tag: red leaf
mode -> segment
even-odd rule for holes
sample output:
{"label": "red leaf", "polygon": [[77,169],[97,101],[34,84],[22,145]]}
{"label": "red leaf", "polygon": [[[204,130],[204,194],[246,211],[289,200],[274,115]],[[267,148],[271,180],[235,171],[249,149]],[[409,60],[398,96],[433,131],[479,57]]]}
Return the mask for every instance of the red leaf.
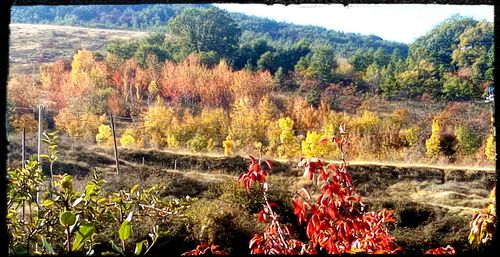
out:
{"label": "red leaf", "polygon": [[250,171],[254,172],[258,172],[260,171],[260,167],[259,165],[255,163],[255,164],[250,165],[249,170]]}
{"label": "red leaf", "polygon": [[429,249],[429,250],[425,252],[425,254],[440,255],[452,255],[456,254],[456,252],[454,248],[452,246],[448,245],[445,247],[440,247],[432,249]]}
{"label": "red leaf", "polygon": [[263,183],[265,182],[268,175],[268,172],[265,170],[263,170],[260,174],[260,182]]}
{"label": "red leaf", "polygon": [[258,217],[257,218],[259,222],[266,223],[267,221],[265,216],[264,209],[262,210],[258,213]]}
{"label": "red leaf", "polygon": [[327,138],[324,138],[320,140],[319,143],[319,144],[323,144],[322,145],[326,144],[331,140]]}
{"label": "red leaf", "polygon": [[329,176],[329,173],[323,168],[321,169],[320,170],[321,176],[323,180],[327,180]]}
{"label": "red leaf", "polygon": [[274,207],[278,208],[279,206],[277,203],[273,202],[269,202],[269,205],[272,209]]}
{"label": "red leaf", "polygon": [[249,244],[249,248],[252,249],[254,245],[259,244],[262,240],[262,236],[258,234],[255,234],[253,238],[250,240]]}
{"label": "red leaf", "polygon": [[385,254],[388,252],[386,250],[382,249],[380,249],[380,248],[376,250],[372,253],[375,254]]}

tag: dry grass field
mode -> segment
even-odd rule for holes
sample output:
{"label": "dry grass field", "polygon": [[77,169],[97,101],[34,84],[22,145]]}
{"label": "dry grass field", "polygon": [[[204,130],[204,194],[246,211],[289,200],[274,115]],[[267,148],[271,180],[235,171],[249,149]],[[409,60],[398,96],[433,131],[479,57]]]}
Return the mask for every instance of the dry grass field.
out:
{"label": "dry grass field", "polygon": [[11,35],[10,38],[10,65],[11,73],[19,72],[24,73],[36,72],[40,64],[48,63],[60,58],[70,58],[77,49],[86,49],[99,52],[104,52],[106,44],[113,40],[118,40],[137,39],[145,37],[148,33],[144,32],[121,30],[101,29],[77,27],[68,26],[29,24],[10,24]]}

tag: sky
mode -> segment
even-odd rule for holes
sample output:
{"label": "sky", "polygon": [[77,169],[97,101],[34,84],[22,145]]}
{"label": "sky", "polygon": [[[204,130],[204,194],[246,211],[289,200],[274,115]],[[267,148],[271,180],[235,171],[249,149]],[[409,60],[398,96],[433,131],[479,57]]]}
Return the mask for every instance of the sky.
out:
{"label": "sky", "polygon": [[420,4],[353,4],[346,7],[338,4],[322,5],[323,4],[283,5],[275,5],[269,6],[262,4],[215,4],[219,7],[228,11],[248,14],[301,25],[316,25],[342,32],[352,32],[366,35],[373,34],[385,39],[405,43],[410,43],[420,36],[424,35],[440,22],[455,14],[472,17],[477,20],[486,20],[493,23],[494,17],[494,5],[442,5]]}

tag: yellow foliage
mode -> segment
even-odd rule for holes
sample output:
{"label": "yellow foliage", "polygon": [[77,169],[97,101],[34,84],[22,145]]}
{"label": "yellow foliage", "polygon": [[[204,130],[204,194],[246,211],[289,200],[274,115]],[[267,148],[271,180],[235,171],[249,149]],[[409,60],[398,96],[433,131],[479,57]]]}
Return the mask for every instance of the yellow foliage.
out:
{"label": "yellow foliage", "polygon": [[266,139],[267,129],[274,114],[272,103],[266,98],[261,99],[257,108],[254,107],[248,98],[240,98],[234,102],[230,116],[231,120],[230,133],[231,137],[235,142],[234,147],[245,146],[251,146],[256,142],[264,142]]}
{"label": "yellow foliage", "polygon": [[230,136],[227,136],[225,140],[223,141],[223,145],[224,151],[226,156],[230,156],[232,151],[233,145],[234,145],[232,140]]}
{"label": "yellow foliage", "polygon": [[344,113],[337,112],[333,111],[330,111],[325,115],[323,124],[324,123],[326,127],[330,126],[334,129],[337,130],[340,126],[342,124],[350,124],[352,119],[351,118],[351,117]]}
{"label": "yellow foliage", "polygon": [[100,144],[111,145],[113,142],[112,135],[112,131],[111,126],[102,124],[98,128],[98,132],[96,135],[96,142]]}
{"label": "yellow foliage", "polygon": [[426,156],[430,158],[438,157],[437,156],[441,150],[440,147],[440,141],[439,136],[440,130],[439,123],[437,119],[433,120],[431,137],[426,141]]}
{"label": "yellow foliage", "polygon": [[[71,69],[70,76],[74,89],[79,92],[72,92],[77,95],[81,95],[85,92],[91,88],[92,80],[92,70],[96,63],[95,60],[94,53],[90,51],[86,50],[78,50],[76,54],[73,57],[71,64]],[[98,72],[94,68],[94,73]]]}
{"label": "yellow foliage", "polygon": [[402,129],[399,131],[399,135],[404,144],[411,147],[412,146],[418,141],[418,135],[417,135],[421,130],[421,129],[417,127],[414,127],[406,129]]}
{"label": "yellow foliage", "polygon": [[144,123],[144,130],[150,139],[153,144],[157,147],[163,147],[167,140],[167,132],[170,127],[174,114],[174,110],[165,106],[163,101],[161,98],[157,98],[155,104],[149,107],[142,115]]}
{"label": "yellow foliage", "polygon": [[278,123],[280,130],[278,151],[278,155],[280,158],[284,158],[288,159],[294,157],[296,157],[300,150],[299,148],[300,146],[294,134],[293,129],[294,123],[292,119],[288,117],[284,118],[279,118]]}
{"label": "yellow foliage", "polygon": [[178,142],[177,145],[179,146],[183,143],[185,144],[197,134],[199,124],[197,119],[193,116],[190,109],[185,109],[183,114],[180,118],[174,117],[172,120],[171,125],[168,129],[168,135],[176,138],[174,139]]}
{"label": "yellow foliage", "polygon": [[131,128],[127,128],[123,133],[121,138],[120,139],[120,144],[122,147],[133,148],[142,148],[144,144],[144,143],[141,136],[140,130]]}
{"label": "yellow foliage", "polygon": [[[319,148],[325,158],[326,157],[336,157],[340,156],[340,150],[338,146],[334,143],[329,140],[327,144],[321,145],[320,143]],[[321,139],[325,138],[330,140],[333,136],[335,131],[335,127],[331,124],[324,126],[324,131],[321,137]],[[339,135],[339,131],[337,131],[336,135]]]}
{"label": "yellow foliage", "polygon": [[486,157],[490,160],[494,160],[496,156],[496,145],[494,136],[491,134],[490,134],[487,139],[486,143],[485,152]]}
{"label": "yellow foliage", "polygon": [[135,138],[131,135],[122,135],[122,137],[120,139],[120,145],[123,147],[131,148],[135,148],[136,143]]}
{"label": "yellow foliage", "polygon": [[180,144],[178,140],[176,139],[175,135],[171,134],[167,136],[167,143],[168,147],[174,149],[179,148]]}
{"label": "yellow foliage", "polygon": [[202,134],[211,139],[212,139],[214,146],[218,145],[219,146],[222,144],[221,139],[215,140],[217,138],[221,135],[227,133],[228,127],[228,122],[225,114],[223,108],[217,108],[215,109],[204,109],[199,117],[196,117],[194,121],[197,127],[197,133]]}
{"label": "yellow foliage", "polygon": [[308,131],[306,135],[306,137],[302,142],[301,149],[302,151],[302,155],[308,158],[319,157],[323,157],[324,153],[324,148],[320,146],[322,146],[319,142],[322,138],[320,134],[315,131]]}
{"label": "yellow foliage", "polygon": [[63,109],[55,118],[56,127],[60,130],[66,131],[70,137],[76,138],[77,137],[81,137],[86,139],[95,138],[95,134],[98,133],[98,128],[106,119],[105,115],[99,116],[92,114],[87,113],[79,116],[72,112],[68,109]]}
{"label": "yellow foliage", "polygon": [[267,139],[268,145],[266,149],[266,155],[271,156],[277,156],[277,149],[279,145],[280,141],[280,137],[281,131],[279,128],[279,121],[271,121],[267,129]]}
{"label": "yellow foliage", "polygon": [[488,201],[488,205],[482,210],[478,211],[474,214],[473,218],[469,224],[471,230],[468,237],[468,240],[471,245],[475,247],[479,247],[488,243],[492,241],[494,237],[495,233],[496,213],[496,185],[490,193]]}
{"label": "yellow foliage", "polygon": [[211,138],[209,138],[207,142],[207,146],[206,148],[208,152],[209,150],[209,152],[213,150],[216,145],[215,144],[215,140]]}
{"label": "yellow foliage", "polygon": [[377,131],[379,124],[379,118],[378,114],[368,111],[364,111],[362,115],[360,116],[356,116],[352,119],[351,126],[353,130],[358,132],[363,136],[368,133],[373,133]]}

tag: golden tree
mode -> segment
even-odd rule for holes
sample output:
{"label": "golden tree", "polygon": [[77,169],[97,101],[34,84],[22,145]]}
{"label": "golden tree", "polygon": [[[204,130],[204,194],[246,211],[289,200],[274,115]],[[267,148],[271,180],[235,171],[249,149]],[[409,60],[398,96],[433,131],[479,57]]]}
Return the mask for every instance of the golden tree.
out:
{"label": "golden tree", "polygon": [[171,126],[170,125],[173,119],[174,113],[173,108],[166,107],[162,99],[158,97],[155,103],[146,110],[142,115],[144,130],[150,141],[155,147],[159,148],[165,146],[167,137],[167,132]]}
{"label": "golden tree", "polygon": [[437,157],[440,152],[440,141],[439,136],[440,130],[439,123],[437,119],[434,119],[433,122],[432,126],[432,130],[430,138],[426,141],[426,156],[430,158],[434,158]]}

